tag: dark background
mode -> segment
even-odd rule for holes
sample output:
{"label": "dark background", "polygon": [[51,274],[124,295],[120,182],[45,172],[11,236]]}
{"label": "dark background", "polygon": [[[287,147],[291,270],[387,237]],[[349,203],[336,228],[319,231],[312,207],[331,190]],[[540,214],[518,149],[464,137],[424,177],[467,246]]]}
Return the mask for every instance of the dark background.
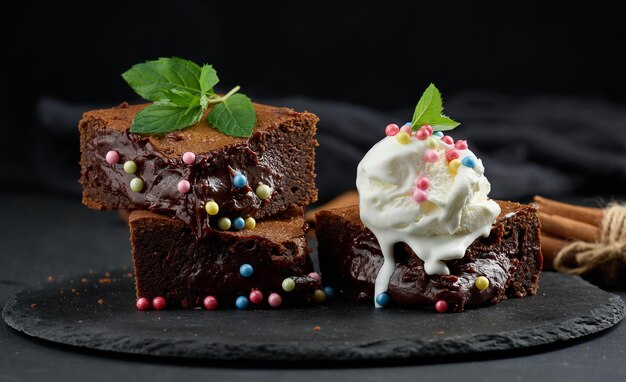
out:
{"label": "dark background", "polygon": [[455,137],[470,138],[470,147],[484,158],[496,198],[527,199],[535,192],[557,197],[611,197],[623,195],[626,184],[626,113],[625,4],[618,2],[594,2],[583,5],[536,2],[337,2],[303,1],[282,3],[214,1],[43,2],[13,1],[2,4],[0,116],[4,140],[0,167],[4,186],[25,185],[29,189],[78,194],[78,149],[76,125],[81,113],[91,107],[116,105],[122,101],[140,101],[119,75],[135,63],[163,56],[178,56],[215,65],[225,91],[238,83],[254,100],[310,110],[321,116],[318,170],[322,200],[352,187],[356,163],[368,148],[381,137],[386,123],[408,120],[422,90],[433,81],[443,93],[447,113],[463,123]]}

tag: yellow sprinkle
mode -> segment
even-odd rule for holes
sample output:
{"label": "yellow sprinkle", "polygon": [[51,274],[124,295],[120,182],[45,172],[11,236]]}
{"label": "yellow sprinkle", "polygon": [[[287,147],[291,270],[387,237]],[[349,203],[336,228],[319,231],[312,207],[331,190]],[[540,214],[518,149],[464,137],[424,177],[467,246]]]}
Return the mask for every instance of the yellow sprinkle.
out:
{"label": "yellow sprinkle", "polygon": [[484,276],[480,276],[476,278],[475,282],[475,286],[481,291],[482,291],[486,290],[489,286],[489,280]]}
{"label": "yellow sprinkle", "polygon": [[408,133],[404,132],[400,132],[396,134],[396,138],[399,143],[402,144],[408,144],[410,141],[410,137]]}
{"label": "yellow sprinkle", "polygon": [[320,289],[316,289],[314,292],[313,296],[313,300],[316,302],[321,302],[325,301],[326,297],[326,295],[324,291]]}
{"label": "yellow sprinkle", "polygon": [[213,201],[210,201],[205,204],[205,209],[208,215],[216,215],[219,211],[219,207],[217,203]]}
{"label": "yellow sprinkle", "polygon": [[130,187],[132,191],[136,192],[140,192],[142,191],[144,187],[144,183],[142,179],[140,178],[133,178],[130,182]]}
{"label": "yellow sprinkle", "polygon": [[436,149],[438,148],[438,144],[436,140],[431,136],[431,137],[427,138],[425,141],[426,146],[431,149]]}
{"label": "yellow sprinkle", "polygon": [[271,194],[271,189],[269,186],[262,184],[261,184],[257,187],[256,192],[257,196],[261,199],[264,200],[269,198]]}
{"label": "yellow sprinkle", "polygon": [[129,174],[134,174],[137,170],[137,164],[133,161],[126,161],[123,166],[124,171]]}
{"label": "yellow sprinkle", "polygon": [[449,162],[449,168],[450,172],[455,176],[461,164],[461,161],[458,159],[453,159],[453,160]]}
{"label": "yellow sprinkle", "polygon": [[230,219],[226,217],[223,217],[218,220],[218,227],[222,230],[226,231],[226,230],[230,229],[231,225],[231,221]]}
{"label": "yellow sprinkle", "polygon": [[249,217],[245,219],[245,229],[246,229],[250,230],[255,228],[256,226],[256,222],[254,218],[250,217]]}

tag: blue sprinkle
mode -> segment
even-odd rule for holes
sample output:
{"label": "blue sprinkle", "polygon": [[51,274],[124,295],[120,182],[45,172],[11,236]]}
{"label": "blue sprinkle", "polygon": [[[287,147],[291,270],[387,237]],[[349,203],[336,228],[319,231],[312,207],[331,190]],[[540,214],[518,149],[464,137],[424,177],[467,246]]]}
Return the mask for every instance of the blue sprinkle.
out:
{"label": "blue sprinkle", "polygon": [[240,275],[247,278],[248,277],[250,277],[253,273],[254,272],[253,267],[249,264],[242,264],[240,268]]}
{"label": "blue sprinkle", "polygon": [[249,301],[247,297],[243,296],[239,296],[236,300],[236,307],[241,310],[243,310],[247,309],[249,305]]}
{"label": "blue sprinkle", "polygon": [[329,286],[325,287],[324,286],[324,291],[327,299],[331,299],[334,298],[335,291],[334,290],[332,287],[327,287]]}
{"label": "blue sprinkle", "polygon": [[244,187],[247,183],[247,178],[243,175],[241,173],[237,173],[232,179],[232,183],[234,187],[240,188]]}
{"label": "blue sprinkle", "polygon": [[403,125],[408,126],[412,126],[412,122],[407,122]]}
{"label": "blue sprinkle", "polygon": [[231,223],[233,229],[238,231],[244,228],[245,224],[244,218],[238,217],[234,219],[233,219]]}
{"label": "blue sprinkle", "polygon": [[433,135],[440,137],[443,137],[444,135],[444,133],[440,131],[435,131]]}
{"label": "blue sprinkle", "polygon": [[380,293],[376,298],[376,303],[382,306],[386,306],[389,303],[390,299],[388,293],[384,292],[382,293]]}
{"label": "blue sprinkle", "polygon": [[474,158],[470,157],[466,157],[462,159],[462,164],[470,168],[474,168],[476,164],[476,162]]}

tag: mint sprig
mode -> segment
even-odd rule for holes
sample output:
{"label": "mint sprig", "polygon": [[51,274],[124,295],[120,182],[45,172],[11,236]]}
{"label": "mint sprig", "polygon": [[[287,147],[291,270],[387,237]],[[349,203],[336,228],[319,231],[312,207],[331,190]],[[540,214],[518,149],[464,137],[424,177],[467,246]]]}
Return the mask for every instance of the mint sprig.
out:
{"label": "mint sprig", "polygon": [[212,88],[220,81],[213,66],[205,64],[201,67],[193,62],[176,57],[164,58],[135,65],[121,75],[126,81],[141,97],[154,102],[136,115],[130,129],[132,133],[160,134],[186,128],[198,122],[211,103],[215,105],[208,114],[208,122],[219,131],[227,135],[238,137],[250,137],[256,122],[256,114],[251,100],[246,96],[238,92],[241,87],[237,86],[223,96],[216,94]]}
{"label": "mint sprig", "polygon": [[434,130],[445,131],[454,129],[460,124],[452,119],[442,114],[443,109],[442,102],[442,95],[432,82],[422,95],[417,104],[412,119],[412,129],[417,130],[424,125],[431,125]]}

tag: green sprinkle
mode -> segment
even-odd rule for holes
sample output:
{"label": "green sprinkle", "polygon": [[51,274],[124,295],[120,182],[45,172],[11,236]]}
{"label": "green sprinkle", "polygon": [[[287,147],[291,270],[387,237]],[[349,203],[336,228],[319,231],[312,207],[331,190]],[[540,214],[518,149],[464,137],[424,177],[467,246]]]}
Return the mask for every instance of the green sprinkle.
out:
{"label": "green sprinkle", "polygon": [[269,186],[262,184],[261,184],[257,187],[256,191],[256,195],[261,199],[264,200],[269,198],[271,193],[271,189]]}
{"label": "green sprinkle", "polygon": [[285,292],[290,292],[294,290],[296,285],[294,280],[291,278],[287,278],[283,280],[282,285],[283,290],[287,291]]}
{"label": "green sprinkle", "polygon": [[129,174],[134,174],[137,170],[137,164],[133,161],[126,161],[123,166],[124,171]]}
{"label": "green sprinkle", "polygon": [[136,192],[140,192],[142,191],[144,187],[144,183],[142,179],[140,178],[133,178],[130,182],[130,187],[132,191]]}
{"label": "green sprinkle", "polygon": [[218,228],[224,231],[230,229],[231,225],[231,221],[230,219],[226,217],[223,217],[218,220]]}

